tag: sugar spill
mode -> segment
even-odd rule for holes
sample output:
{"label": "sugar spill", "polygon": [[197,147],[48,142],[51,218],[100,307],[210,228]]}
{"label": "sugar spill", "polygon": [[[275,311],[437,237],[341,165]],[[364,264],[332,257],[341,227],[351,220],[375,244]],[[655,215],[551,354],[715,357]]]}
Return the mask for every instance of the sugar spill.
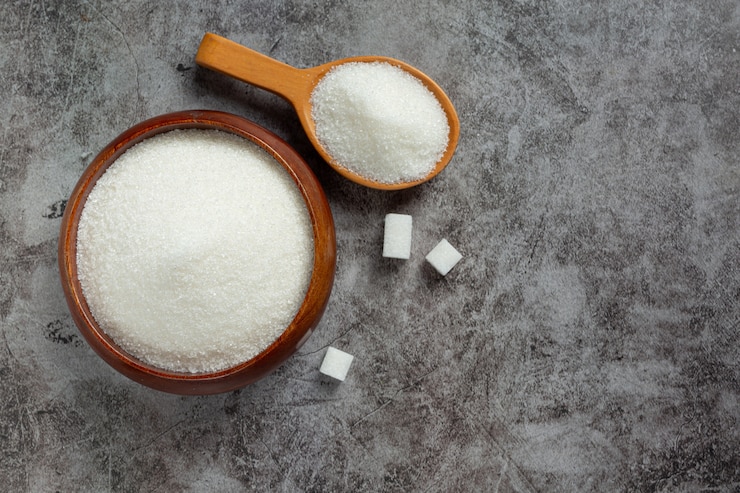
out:
{"label": "sugar spill", "polygon": [[338,165],[371,180],[389,184],[419,180],[429,175],[447,148],[450,129],[446,114],[433,93],[418,79],[402,69],[385,62],[350,62],[335,67],[324,76],[314,89],[311,96],[312,112],[318,140]]}
{"label": "sugar spill", "polygon": [[77,259],[79,278],[88,306],[100,327],[122,348],[151,365],[171,371],[198,373],[222,370],[251,359],[276,340],[293,319],[306,294],[312,272],[314,247],[311,222],[304,198],[286,170],[263,149],[241,137],[216,130],[173,130],[150,138],[130,148],[109,167],[90,192],[81,215],[78,232]]}

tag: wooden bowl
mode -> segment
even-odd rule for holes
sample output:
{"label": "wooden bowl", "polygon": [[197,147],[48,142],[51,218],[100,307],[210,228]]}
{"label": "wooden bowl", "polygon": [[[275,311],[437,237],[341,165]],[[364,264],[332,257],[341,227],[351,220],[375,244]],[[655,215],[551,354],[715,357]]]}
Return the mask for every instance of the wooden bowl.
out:
{"label": "wooden bowl", "polygon": [[[83,336],[97,353],[116,370],[135,381],[158,390],[172,393],[193,395],[226,392],[248,385],[265,376],[278,367],[304,343],[316,327],[327,305],[334,278],[336,258],[336,245],[333,218],[321,185],[305,161],[282,139],[254,123],[234,115],[212,111],[185,111],[159,116],[140,123],[127,130],[105,147],[94,159],[82,175],[67,203],[61,225],[58,260],[64,293],[73,318]],[[166,370],[145,363],[116,344],[96,322],[85,299],[79,280],[76,260],[78,226],[85,201],[97,181],[114,161],[129,148],[145,139],[164,132],[184,128],[215,129],[238,135],[260,146],[287,170],[297,185],[305,201],[312,225],[314,246],[313,270],[306,295],[293,321],[272,344],[255,357],[231,368],[211,373],[183,373]]]}

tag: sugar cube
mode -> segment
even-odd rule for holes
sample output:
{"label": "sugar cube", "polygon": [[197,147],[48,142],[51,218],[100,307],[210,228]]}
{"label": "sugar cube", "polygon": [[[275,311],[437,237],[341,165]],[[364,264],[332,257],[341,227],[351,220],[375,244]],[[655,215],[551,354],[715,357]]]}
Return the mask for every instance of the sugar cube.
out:
{"label": "sugar cube", "polygon": [[446,239],[442,239],[429,253],[426,257],[426,259],[441,275],[445,275],[458,263],[462,256]]}
{"label": "sugar cube", "polygon": [[383,250],[383,257],[402,259],[410,259],[412,232],[412,216],[408,215],[390,213],[385,216],[385,226]]}
{"label": "sugar cube", "polygon": [[323,360],[319,372],[340,381],[344,381],[354,357],[351,355],[333,347],[329,347]]}

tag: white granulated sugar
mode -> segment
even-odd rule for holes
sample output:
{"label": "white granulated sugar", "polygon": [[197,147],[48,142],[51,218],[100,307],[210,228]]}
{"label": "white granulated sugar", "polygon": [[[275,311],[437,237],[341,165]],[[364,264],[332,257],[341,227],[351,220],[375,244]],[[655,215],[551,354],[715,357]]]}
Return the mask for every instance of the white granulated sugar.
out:
{"label": "white granulated sugar", "polygon": [[292,321],[306,294],[312,271],[314,246],[311,221],[304,199],[288,172],[261,148],[243,138],[225,132],[195,129],[170,131],[148,139],[129,149],[104,173],[90,193],[79,222],[77,261],[82,291],[97,322],[121,347],[152,365],[174,371],[198,373],[225,369],[250,359],[271,344]]}
{"label": "white granulated sugar", "polygon": [[421,81],[402,69],[385,62],[352,62],[337,66],[328,72],[315,87],[311,95],[312,113],[318,140],[338,165],[367,178],[387,184],[412,181],[426,177],[435,167],[447,148],[449,129],[447,117],[438,100]]}
{"label": "white granulated sugar", "polygon": [[409,259],[410,255],[412,239],[412,226],[413,220],[411,215],[390,213],[385,216],[384,237],[382,256],[388,258],[405,259]]}

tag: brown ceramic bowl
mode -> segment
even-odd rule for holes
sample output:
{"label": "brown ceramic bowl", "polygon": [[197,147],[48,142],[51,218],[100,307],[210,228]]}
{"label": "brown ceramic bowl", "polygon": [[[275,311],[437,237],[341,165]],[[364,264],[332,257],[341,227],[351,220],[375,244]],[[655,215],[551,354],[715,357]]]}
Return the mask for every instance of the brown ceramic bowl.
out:
{"label": "brown ceramic bowl", "polygon": [[[267,130],[238,116],[214,111],[187,111],[163,115],[143,122],[124,132],[101,151],[86,169],[68,200],[61,226],[58,258],[63,289],[73,318],[82,334],[95,351],[116,370],[135,381],[158,390],[178,394],[211,394],[230,391],[247,385],[265,376],[279,366],[305,342],[317,325],[327,305],[334,278],[336,255],[334,224],[329,206],[320,184],[307,164],[288,144]],[[76,261],[78,224],[86,199],[97,181],[114,161],[129,148],[147,138],[163,132],[184,128],[217,129],[241,136],[260,146],[277,160],[292,176],[304,199],[312,222],[314,246],[313,270],[307,293],[297,314],[277,340],[255,357],[229,369],[211,373],[179,373],[155,367],[143,362],[117,345],[96,322],[87,304],[79,281]]]}

